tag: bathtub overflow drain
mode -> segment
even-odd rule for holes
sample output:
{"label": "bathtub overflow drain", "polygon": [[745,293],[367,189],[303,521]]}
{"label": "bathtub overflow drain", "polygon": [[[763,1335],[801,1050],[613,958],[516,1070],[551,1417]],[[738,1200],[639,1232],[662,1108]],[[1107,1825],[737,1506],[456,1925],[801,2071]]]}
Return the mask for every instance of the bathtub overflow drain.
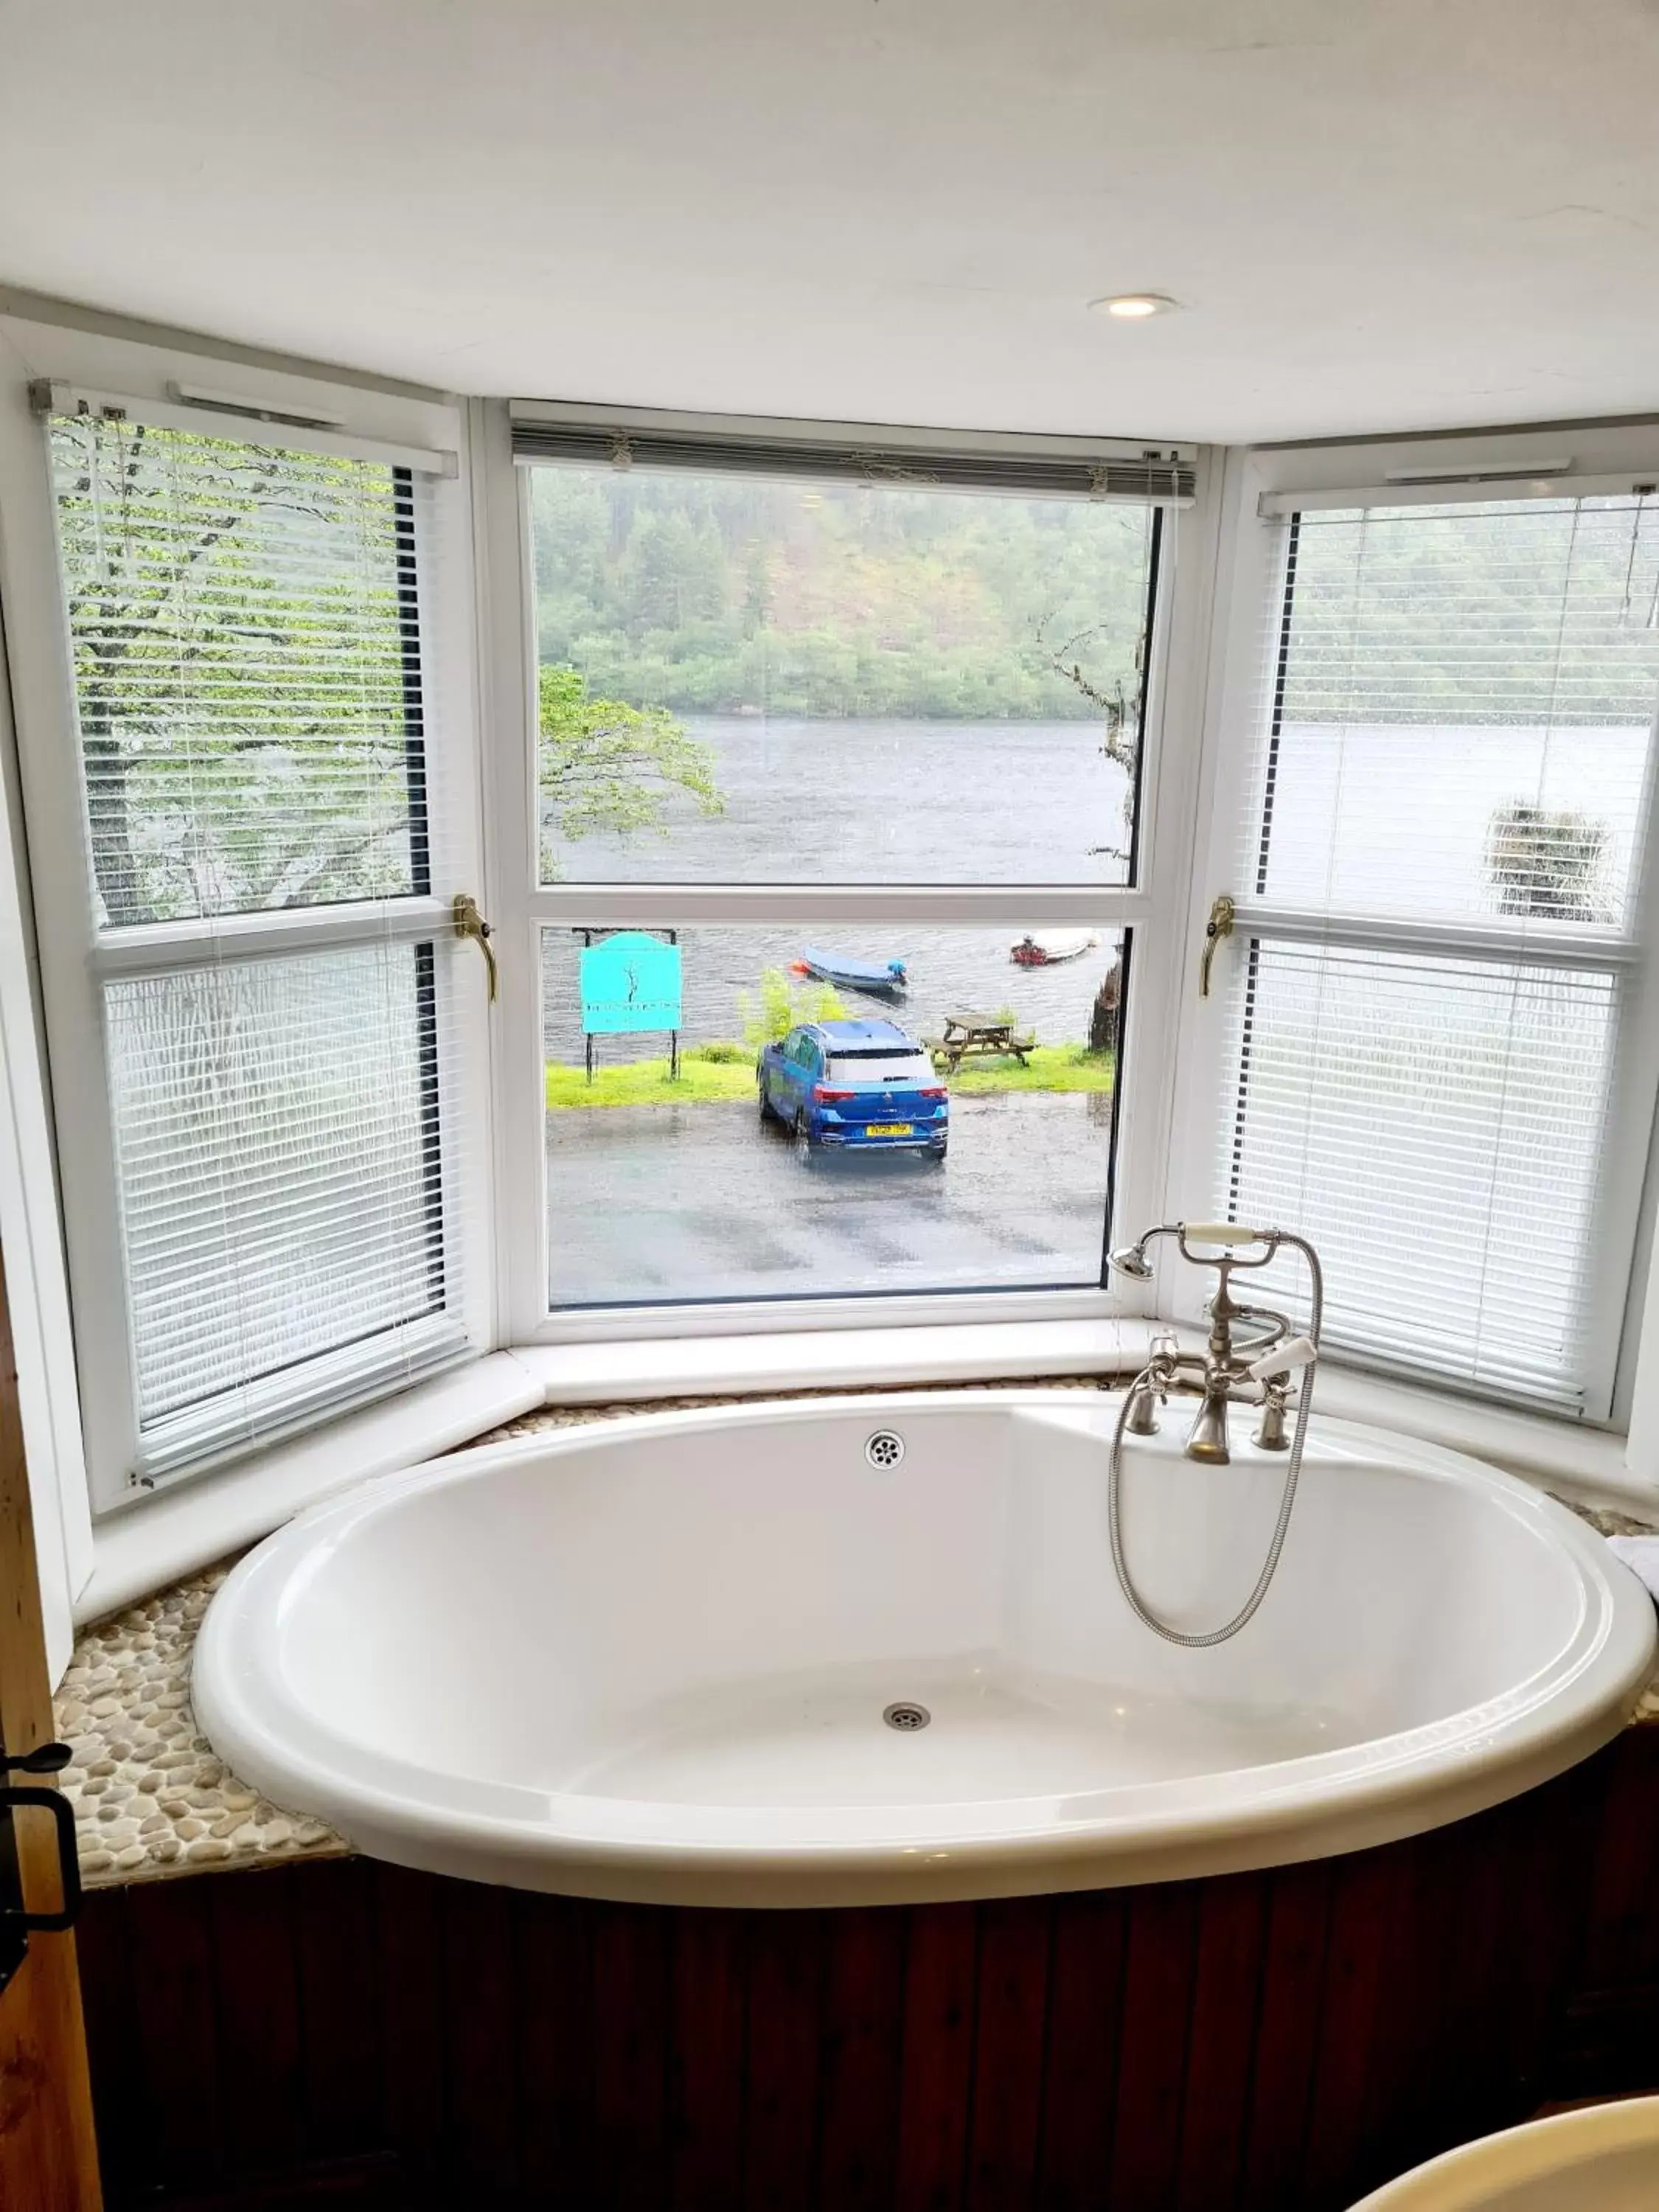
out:
{"label": "bathtub overflow drain", "polygon": [[931,1714],[926,1707],[914,1702],[900,1701],[889,1705],[884,1711],[882,1718],[890,1728],[902,1732],[912,1732],[926,1728],[931,1722]]}
{"label": "bathtub overflow drain", "polygon": [[868,1437],[864,1449],[866,1460],[874,1468],[887,1469],[896,1467],[904,1457],[905,1447],[902,1438],[896,1432],[890,1430],[879,1430]]}

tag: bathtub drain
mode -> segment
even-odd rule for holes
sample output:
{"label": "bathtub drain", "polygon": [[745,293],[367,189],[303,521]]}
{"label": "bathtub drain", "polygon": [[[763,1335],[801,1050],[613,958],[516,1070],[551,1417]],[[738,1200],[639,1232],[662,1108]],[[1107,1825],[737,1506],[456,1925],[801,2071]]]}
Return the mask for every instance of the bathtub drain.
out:
{"label": "bathtub drain", "polygon": [[888,1470],[896,1467],[903,1459],[905,1448],[902,1437],[892,1430],[878,1430],[867,1438],[864,1449],[867,1463],[878,1469]]}
{"label": "bathtub drain", "polygon": [[931,1722],[931,1714],[926,1707],[910,1701],[899,1701],[889,1705],[884,1711],[882,1717],[887,1726],[901,1732],[913,1732],[927,1727]]}

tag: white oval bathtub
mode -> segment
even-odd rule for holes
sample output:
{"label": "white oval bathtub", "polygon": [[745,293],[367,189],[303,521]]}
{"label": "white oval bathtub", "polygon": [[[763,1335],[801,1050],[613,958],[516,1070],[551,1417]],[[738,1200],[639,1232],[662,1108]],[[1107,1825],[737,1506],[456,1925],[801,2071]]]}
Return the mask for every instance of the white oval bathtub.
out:
{"label": "white oval bathtub", "polygon": [[[1654,1662],[1654,1607],[1637,1580],[1565,1508],[1477,1462],[1376,1431],[1315,1419],[1296,1512],[1274,1588],[1246,1631],[1211,1650],[1174,1648],[1135,1622],[1113,1577],[1106,1520],[1106,1456],[1115,1397],[1036,1389],[832,1399],[625,1419],[465,1452],[359,1489],[279,1530],[238,1566],[211,1605],[196,1652],[194,1696],[203,1728],[234,1771],[282,1804],[325,1819],[368,1853],[420,1868],[527,1887],[655,1902],[796,1905],[1011,1894],[1196,1875],[1325,1855],[1401,1837],[1492,1804],[1564,1769],[1619,1730]],[[1243,1443],[1231,1468],[1203,1468],[1180,1455],[1186,1406],[1126,1461],[1126,1547],[1145,1595],[1182,1625],[1226,1620],[1254,1582],[1272,1527],[1285,1462]],[[872,1465],[865,1445],[878,1429],[902,1437],[899,1465]],[[901,1703],[931,1714],[919,1730],[884,1723]]]}

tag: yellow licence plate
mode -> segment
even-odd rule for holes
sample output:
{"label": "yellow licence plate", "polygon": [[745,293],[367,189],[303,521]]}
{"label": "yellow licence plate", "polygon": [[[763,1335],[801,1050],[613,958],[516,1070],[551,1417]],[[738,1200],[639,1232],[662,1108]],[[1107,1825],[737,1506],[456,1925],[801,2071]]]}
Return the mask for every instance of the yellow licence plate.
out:
{"label": "yellow licence plate", "polygon": [[913,1125],[907,1123],[867,1125],[866,1133],[872,1137],[890,1137],[908,1136],[913,1133]]}

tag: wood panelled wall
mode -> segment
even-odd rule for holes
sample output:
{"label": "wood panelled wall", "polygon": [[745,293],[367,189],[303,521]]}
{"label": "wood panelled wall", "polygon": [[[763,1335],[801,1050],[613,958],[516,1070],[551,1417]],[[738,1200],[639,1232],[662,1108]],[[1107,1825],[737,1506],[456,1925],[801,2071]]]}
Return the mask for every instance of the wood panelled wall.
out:
{"label": "wood panelled wall", "polygon": [[1373,2185],[1450,2143],[1522,2118],[1545,2100],[1659,2083],[1659,1728],[1644,1728],[1512,1805],[1404,1844],[1258,1875],[1036,1899],[831,1912],[706,1911],[584,1904],[421,1875],[360,1859],[180,1880],[94,1896],[80,1942],[108,2203],[193,2212],[298,2204],[685,2212],[1337,2212]]}

